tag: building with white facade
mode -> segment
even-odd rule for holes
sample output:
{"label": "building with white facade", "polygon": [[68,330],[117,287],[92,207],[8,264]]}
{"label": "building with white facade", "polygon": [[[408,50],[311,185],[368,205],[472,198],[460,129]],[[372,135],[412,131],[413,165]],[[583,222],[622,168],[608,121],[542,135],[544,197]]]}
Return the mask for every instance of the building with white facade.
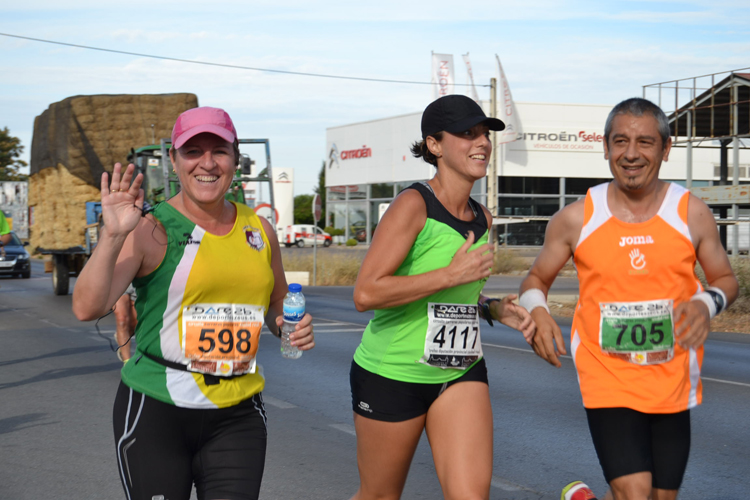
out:
{"label": "building with white facade", "polygon": [[[503,224],[498,232],[500,241],[512,245],[538,245],[542,243],[547,219],[564,206],[585,196],[588,188],[612,178],[603,150],[603,132],[606,118],[613,105],[550,104],[516,102],[520,132],[516,141],[499,146],[494,153],[498,155],[498,217],[524,217],[525,224]],[[378,222],[383,204],[388,204],[399,191],[414,182],[431,178],[434,174],[434,167],[410,155],[410,145],[421,138],[420,126],[421,112],[328,128],[326,144],[326,177],[327,199],[325,220],[327,225],[347,230],[346,237],[368,242]],[[708,186],[719,180],[719,145],[693,149],[692,187]],[[684,147],[673,147],[668,161],[661,166],[660,178],[685,185],[686,173],[686,151]],[[740,175],[742,183],[750,183],[748,176],[750,152],[743,150],[740,157]],[[486,179],[475,184],[472,197],[486,205]],[[488,103],[483,103],[484,110],[488,111]]]}

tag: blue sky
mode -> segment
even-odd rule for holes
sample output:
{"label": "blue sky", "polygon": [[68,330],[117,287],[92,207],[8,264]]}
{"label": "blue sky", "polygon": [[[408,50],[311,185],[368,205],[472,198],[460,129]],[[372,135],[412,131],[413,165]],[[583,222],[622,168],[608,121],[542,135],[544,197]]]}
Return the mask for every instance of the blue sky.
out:
{"label": "blue sky", "polygon": [[[495,74],[494,55],[499,55],[516,101],[610,104],[641,93],[644,84],[750,67],[750,1],[531,1],[477,0],[465,3],[439,0],[359,2],[261,1],[129,1],[127,7],[100,1],[28,1],[2,6],[0,33],[177,58],[291,71],[430,82],[430,52],[454,54],[457,83],[466,82],[460,56],[469,51],[477,84],[487,84]],[[295,168],[295,194],[311,193],[325,155],[325,128],[420,111],[431,101],[429,85],[391,84],[316,78],[196,65],[59,46],[0,36],[0,124],[22,139],[27,162],[35,118],[53,102],[80,94],[193,92],[201,105],[224,107],[234,119],[241,137],[269,137],[274,165]],[[479,88],[480,99],[489,99],[489,89]]]}

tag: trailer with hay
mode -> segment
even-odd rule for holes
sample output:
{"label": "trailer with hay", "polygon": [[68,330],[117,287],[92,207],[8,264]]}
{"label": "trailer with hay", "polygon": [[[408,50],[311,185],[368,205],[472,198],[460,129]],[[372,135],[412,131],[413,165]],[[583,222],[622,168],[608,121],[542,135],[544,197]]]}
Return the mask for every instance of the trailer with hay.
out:
{"label": "trailer with hay", "polygon": [[157,144],[161,139],[169,136],[179,114],[198,105],[197,95],[186,93],[152,95],[106,95],[74,96],[52,104],[39,116],[35,118],[31,152],[28,201],[30,209],[30,246],[37,252],[50,257],[45,263],[45,271],[51,272],[54,293],[61,296],[68,293],[70,276],[77,276],[97,242],[101,198],[99,185],[103,171],[111,172],[116,161],[125,164],[134,145]]}

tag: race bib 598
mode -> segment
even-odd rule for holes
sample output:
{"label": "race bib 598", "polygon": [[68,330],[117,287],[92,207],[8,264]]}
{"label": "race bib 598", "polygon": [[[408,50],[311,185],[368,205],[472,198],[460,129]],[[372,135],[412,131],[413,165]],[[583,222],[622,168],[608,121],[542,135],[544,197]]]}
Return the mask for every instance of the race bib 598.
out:
{"label": "race bib 598", "polygon": [[251,373],[255,371],[255,360],[265,310],[259,306],[240,304],[190,304],[183,309],[182,328],[182,348],[184,357],[191,360],[190,368],[195,371],[220,375],[228,375],[242,373]]}

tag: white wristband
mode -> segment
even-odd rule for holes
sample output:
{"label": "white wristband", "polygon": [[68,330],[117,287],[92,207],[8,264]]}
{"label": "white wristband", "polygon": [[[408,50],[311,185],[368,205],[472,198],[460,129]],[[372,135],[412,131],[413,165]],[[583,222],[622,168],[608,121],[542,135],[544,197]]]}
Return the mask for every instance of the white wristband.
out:
{"label": "white wristband", "polygon": [[550,314],[550,310],[548,306],[546,297],[543,291],[539,289],[534,288],[525,291],[519,298],[519,305],[525,308],[530,314],[534,308],[540,307],[544,308]]}
{"label": "white wristband", "polygon": [[725,293],[719,287],[708,287],[705,291],[697,293],[690,300],[697,300],[705,303],[709,310],[710,318],[713,318],[718,314],[722,312],[726,307],[727,302]]}

